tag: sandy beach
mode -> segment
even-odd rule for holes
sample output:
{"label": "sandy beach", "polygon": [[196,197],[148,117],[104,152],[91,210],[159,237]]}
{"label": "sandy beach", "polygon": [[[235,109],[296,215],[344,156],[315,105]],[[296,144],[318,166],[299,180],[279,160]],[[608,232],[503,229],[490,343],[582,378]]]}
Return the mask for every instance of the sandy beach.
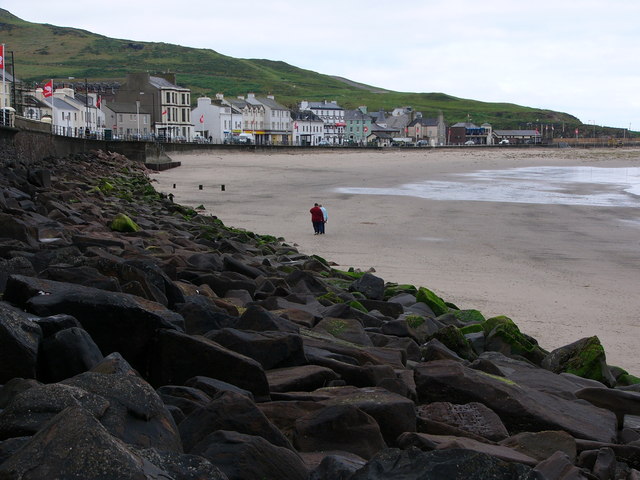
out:
{"label": "sandy beach", "polygon": [[[637,191],[640,150],[614,149],[591,150],[573,149],[488,149],[472,148],[453,150],[410,149],[368,152],[318,151],[311,153],[253,153],[217,152],[170,156],[183,166],[152,175],[158,191],[174,194],[176,202],[192,206],[204,205],[207,213],[218,216],[226,225],[281,237],[304,253],[320,255],[342,268],[375,269],[375,274],[387,281],[425,286],[462,308],[477,308],[487,317],[507,314],[524,332],[536,338],[544,349],[551,350],[586,336],[597,335],[606,348],[608,362],[640,376],[640,359],[635,353],[640,335],[640,198]],[[314,236],[309,211],[314,202],[322,203],[329,211],[325,235]]]}

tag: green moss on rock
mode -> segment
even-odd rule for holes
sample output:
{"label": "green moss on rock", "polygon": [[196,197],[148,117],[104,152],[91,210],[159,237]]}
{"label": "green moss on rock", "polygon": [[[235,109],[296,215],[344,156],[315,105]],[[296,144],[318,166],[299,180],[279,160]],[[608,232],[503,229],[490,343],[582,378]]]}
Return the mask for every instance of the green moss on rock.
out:
{"label": "green moss on rock", "polygon": [[482,324],[477,323],[479,324],[473,324],[462,327],[459,329],[462,334],[465,335],[473,333],[482,332],[484,331]]}
{"label": "green moss on rock", "polygon": [[452,310],[451,313],[460,321],[467,324],[471,323],[476,324],[486,321],[485,317],[478,310],[471,309],[467,310]]}
{"label": "green moss on rock", "polygon": [[606,367],[606,357],[604,348],[597,336],[592,336],[587,339],[575,353],[572,357],[568,359],[564,365],[564,371],[581,377],[601,381],[605,380],[602,369]]}
{"label": "green moss on rock", "polygon": [[468,340],[464,336],[460,330],[454,326],[450,325],[440,329],[430,337],[438,340],[462,358],[468,360],[473,360],[478,357],[474,352]]}
{"label": "green moss on rock", "polygon": [[113,219],[110,225],[111,230],[119,232],[136,232],[140,231],[140,227],[128,216],[126,214],[120,213]]}
{"label": "green moss on rock", "polygon": [[496,316],[485,321],[482,325],[487,340],[486,345],[486,349],[492,351],[498,351],[506,355],[521,355],[539,366],[546,353],[537,344],[533,342],[519,330],[518,326],[509,318],[505,316]]}
{"label": "green moss on rock", "polygon": [[416,297],[417,302],[421,302],[429,306],[436,316],[442,315],[448,312],[449,310],[443,299],[430,290],[425,287],[419,287]]}
{"label": "green moss on rock", "polygon": [[414,285],[406,284],[387,283],[385,286],[384,297],[385,300],[400,294],[404,294],[417,295],[417,289]]}
{"label": "green moss on rock", "polygon": [[365,313],[368,313],[368,311],[361,303],[356,300],[353,300],[348,303],[350,307],[356,309]]}
{"label": "green moss on rock", "polygon": [[415,329],[419,327],[425,323],[425,318],[419,315],[408,315],[405,319],[406,322],[409,327]]}

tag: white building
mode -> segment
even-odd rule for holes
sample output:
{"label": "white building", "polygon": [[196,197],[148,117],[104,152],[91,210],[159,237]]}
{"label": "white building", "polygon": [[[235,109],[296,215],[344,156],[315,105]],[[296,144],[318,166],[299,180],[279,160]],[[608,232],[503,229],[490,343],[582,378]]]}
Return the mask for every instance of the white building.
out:
{"label": "white building", "polygon": [[292,139],[293,145],[308,146],[315,146],[320,144],[320,142],[324,140],[324,122],[312,112],[307,110],[308,111],[295,112],[291,114],[292,120]]}
{"label": "white building", "polygon": [[344,138],[344,133],[346,124],[345,117],[345,112],[343,108],[338,105],[336,101],[327,102],[326,100],[322,102],[314,102],[302,101],[300,104],[300,111],[309,110],[323,120],[324,124],[324,139],[329,143],[333,145],[342,145]]}
{"label": "white building", "polygon": [[217,143],[230,142],[232,136],[242,133],[242,113],[238,110],[230,103],[225,100],[223,94],[217,93],[215,100],[208,97],[201,97],[197,99],[197,107],[192,110],[192,119],[194,120],[196,136],[201,136],[213,143]]}

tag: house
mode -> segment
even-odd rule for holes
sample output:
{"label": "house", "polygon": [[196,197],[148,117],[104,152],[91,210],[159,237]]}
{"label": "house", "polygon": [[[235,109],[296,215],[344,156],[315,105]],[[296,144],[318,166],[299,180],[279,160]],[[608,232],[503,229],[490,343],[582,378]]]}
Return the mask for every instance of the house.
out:
{"label": "house", "polygon": [[[0,108],[12,107],[16,104],[12,100],[12,94],[14,79],[10,73],[5,71],[4,74],[4,80],[3,84],[0,84]],[[0,75],[0,82],[2,82],[2,78]]]}
{"label": "house", "polygon": [[306,111],[291,112],[292,124],[292,139],[293,145],[308,146],[313,146],[320,145],[324,140],[324,121],[308,109]]}
{"label": "house", "polygon": [[33,99],[29,100],[31,111],[25,111],[40,120],[50,119],[53,133],[58,135],[73,136],[84,136],[87,132],[102,133],[104,115],[97,107],[95,103],[96,99],[95,94],[77,98],[73,89],[68,87],[54,89],[52,96],[44,97],[43,88],[37,88],[33,95]]}
{"label": "house", "polygon": [[441,113],[437,118],[425,118],[420,116],[408,124],[406,130],[407,136],[412,138],[415,142],[422,141],[426,141],[431,146],[440,146],[445,145],[446,139],[446,126],[444,122],[444,118]]}
{"label": "house", "polygon": [[299,111],[309,110],[324,121],[324,139],[329,143],[333,145],[339,145],[343,143],[345,124],[345,112],[343,108],[338,105],[336,101],[327,102],[326,100],[321,102],[316,102],[302,101],[299,106]]}
{"label": "house", "polygon": [[250,104],[254,100],[259,102],[264,106],[265,112],[264,121],[265,119],[266,140],[268,144],[281,145],[287,145],[291,144],[291,113],[289,109],[275,101],[274,95],[268,95],[265,97],[256,97],[252,94],[248,94],[247,100]]}
{"label": "house", "polygon": [[355,145],[361,145],[366,144],[368,135],[371,129],[373,121],[372,117],[368,115],[366,106],[361,106],[354,110],[345,110],[345,117],[344,143]]}
{"label": "house", "polygon": [[487,144],[487,142],[491,143],[491,131],[489,123],[479,127],[471,122],[459,122],[449,128],[448,137],[448,145],[463,145],[472,142],[475,144]]}
{"label": "house", "polygon": [[195,134],[204,138],[213,143],[231,142],[232,136],[242,133],[242,112],[225,100],[223,94],[217,93],[215,100],[208,97],[201,97],[197,99],[197,105],[192,111],[192,115],[195,125]]}
{"label": "house", "polygon": [[537,144],[541,143],[542,139],[540,132],[536,129],[534,130],[494,130],[494,136],[497,143],[507,140],[509,144]]}
{"label": "house", "polygon": [[105,124],[108,130],[112,130],[112,135],[124,139],[145,139],[150,137],[152,133],[151,120],[151,115],[146,109],[135,103],[112,102],[102,104],[102,110],[105,115]]}
{"label": "house", "polygon": [[[372,123],[370,132],[367,136],[367,143],[372,145],[376,145],[382,147],[387,147],[392,146],[395,138],[399,137],[400,131],[396,129],[380,125],[376,123]],[[383,122],[384,120],[382,117],[381,119]]]}
{"label": "house", "polygon": [[116,102],[134,104],[139,101],[140,107],[151,114],[151,130],[156,136],[172,139],[179,138],[190,141],[194,135],[194,126],[191,120],[191,93],[189,89],[176,85],[176,74],[159,74],[153,77],[148,73],[130,73],[125,81],[116,94]]}

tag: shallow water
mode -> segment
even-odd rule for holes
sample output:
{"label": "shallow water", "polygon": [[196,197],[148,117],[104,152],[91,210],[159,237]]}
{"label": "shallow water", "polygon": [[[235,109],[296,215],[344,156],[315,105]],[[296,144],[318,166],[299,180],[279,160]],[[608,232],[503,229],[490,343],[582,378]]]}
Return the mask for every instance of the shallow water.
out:
{"label": "shallow water", "polygon": [[640,168],[608,168],[579,166],[573,167],[557,167],[543,166],[494,170],[480,170],[472,173],[448,175],[452,179],[438,180],[430,180],[418,183],[410,183],[391,188],[372,188],[342,187],[335,190],[341,194],[392,195],[410,196],[433,200],[451,200],[520,203],[558,205],[573,205],[615,207],[640,207]]}

